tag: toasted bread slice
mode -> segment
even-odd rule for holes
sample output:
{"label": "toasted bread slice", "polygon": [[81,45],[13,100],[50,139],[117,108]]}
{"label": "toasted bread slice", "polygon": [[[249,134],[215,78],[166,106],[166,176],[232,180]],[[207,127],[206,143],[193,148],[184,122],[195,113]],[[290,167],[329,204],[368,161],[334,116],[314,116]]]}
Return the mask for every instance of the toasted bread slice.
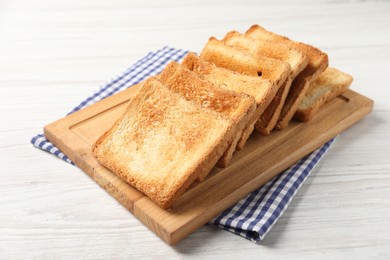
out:
{"label": "toasted bread slice", "polygon": [[276,87],[272,81],[261,77],[244,75],[222,67],[218,67],[212,63],[206,61],[195,54],[196,53],[189,52],[183,59],[182,65],[194,72],[215,85],[225,89],[249,95],[253,97],[258,105],[263,105],[275,91]]}
{"label": "toasted bread slice", "polygon": [[261,132],[264,135],[269,135],[275,126],[278,120],[293,79],[307,66],[309,59],[306,54],[296,48],[286,44],[256,39],[250,37],[235,31],[231,31],[224,37],[223,42],[228,45],[244,49],[255,56],[265,56],[289,63],[291,67],[291,72],[289,76],[279,89],[275,97],[271,103],[260,117],[255,126],[257,130]]}
{"label": "toasted bread slice", "polygon": [[272,101],[256,122],[254,127],[263,135],[269,135],[276,125],[280,116],[288,94],[290,89],[293,78],[288,77],[284,83],[279,89]]}
{"label": "toasted bread slice", "polygon": [[303,122],[308,121],[312,118],[325,103],[333,99],[341,94],[348,89],[351,84],[353,80],[352,76],[334,68],[328,67],[309,87],[307,91],[294,116],[294,119],[298,120]]}
{"label": "toasted bread slice", "polygon": [[276,86],[280,87],[291,72],[291,68],[289,64],[285,62],[270,58],[264,57],[255,57],[251,54],[241,49],[227,45],[213,37],[210,37],[207,43],[202,50],[200,57],[207,61],[215,64],[216,66],[225,68],[245,75],[254,76],[258,76],[273,81]]}
{"label": "toasted bread slice", "polygon": [[[236,128],[236,135],[239,136],[248,122],[253,116],[256,107],[254,98],[248,95],[225,89],[215,85],[208,81],[200,78],[199,75],[182,65],[175,62],[170,62],[159,76],[161,82],[172,90],[182,95],[188,100],[196,103],[203,108],[213,110],[221,114],[221,115],[234,121]],[[228,149],[219,160],[225,167],[232,157],[234,150],[234,146],[232,151]],[[204,180],[207,174],[200,176],[200,180]],[[234,144],[235,137],[229,142]]]}
{"label": "toasted bread slice", "polygon": [[290,77],[294,78],[308,65],[309,59],[306,54],[302,51],[290,45],[281,42],[279,43],[261,39],[255,39],[248,36],[240,33],[236,31],[231,31],[224,37],[222,41],[227,45],[244,49],[256,56],[264,56],[270,58],[276,59],[287,63],[291,66],[291,70]]}
{"label": "toasted bread slice", "polygon": [[246,35],[252,38],[266,40],[274,42],[286,44],[298,49],[306,54],[309,58],[308,64],[304,70],[301,71],[293,81],[284,106],[283,106],[281,114],[276,127],[281,130],[286,127],[294,115],[306,92],[310,83],[314,81],[318,76],[321,73],[328,67],[328,57],[325,53],[310,45],[294,41],[284,36],[279,35],[266,30],[258,25],[253,25],[246,33]]}
{"label": "toasted bread slice", "polygon": [[[256,102],[256,110],[253,116],[254,120],[260,116],[271,102],[276,93],[277,89],[275,85],[269,80],[258,77],[244,75],[224,68],[218,67],[200,58],[195,53],[189,52],[184,58],[182,65],[201,76],[200,77],[209,81],[215,85],[224,89],[231,90],[239,93],[243,93],[252,96]],[[217,166],[222,167],[226,167],[236,147],[236,145],[240,138],[239,134],[238,137],[229,147],[224,157],[222,157]]]}
{"label": "toasted bread slice", "polygon": [[92,149],[93,154],[101,164],[109,169],[146,195],[162,208],[169,208],[173,201],[178,197],[200,176],[210,171],[228,146],[228,141],[232,139],[235,132],[235,122],[210,109],[205,109],[194,102],[187,100],[181,95],[170,90],[153,77],[143,83],[141,89],[130,101],[123,116],[103,135],[97,140]]}
{"label": "toasted bread slice", "polygon": [[[283,84],[291,72],[291,68],[289,64],[285,62],[270,58],[262,57],[258,56],[256,57],[247,52],[246,52],[241,49],[227,45],[213,37],[211,37],[203,49],[200,57],[205,60],[213,63],[217,66],[232,70],[250,76],[256,76],[272,81],[278,90],[282,84]],[[242,149],[254,128],[254,124],[257,122],[258,118],[256,118],[247,127],[243,132],[242,138],[240,140],[237,145],[238,150]]]}

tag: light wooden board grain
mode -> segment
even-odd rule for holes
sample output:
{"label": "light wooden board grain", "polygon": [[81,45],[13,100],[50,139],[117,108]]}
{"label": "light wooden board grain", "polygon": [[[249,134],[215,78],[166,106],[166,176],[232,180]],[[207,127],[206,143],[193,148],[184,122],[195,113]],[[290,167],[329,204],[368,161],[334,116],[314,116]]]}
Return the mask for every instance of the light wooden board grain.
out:
{"label": "light wooden board grain", "polygon": [[249,140],[244,150],[236,153],[230,166],[223,169],[214,168],[207,179],[203,182],[193,184],[185,194],[178,199],[169,210],[163,210],[148,198],[122,180],[110,171],[99,164],[91,154],[91,148],[94,142],[121,116],[128,101],[138,89],[139,85],[128,89],[48,125],[44,128],[45,134],[50,141],[58,147],[77,165],[162,239],[169,244],[175,244],[249,193],[259,187],[303,157],[320,146],[339,133],[361,119],[372,110],[373,103],[370,99],[350,90],[341,96],[328,103],[314,119],[306,123],[291,122],[286,130],[277,131],[266,137],[255,133]]}

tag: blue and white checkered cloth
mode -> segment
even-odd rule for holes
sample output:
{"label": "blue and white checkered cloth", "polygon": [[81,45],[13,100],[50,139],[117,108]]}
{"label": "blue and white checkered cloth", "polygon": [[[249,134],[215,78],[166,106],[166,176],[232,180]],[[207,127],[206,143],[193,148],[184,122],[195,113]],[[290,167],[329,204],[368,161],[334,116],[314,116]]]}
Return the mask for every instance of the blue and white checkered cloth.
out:
{"label": "blue and white checkered cloth", "polygon": [[[226,210],[210,222],[224,229],[244,237],[256,243],[260,242],[270,230],[284,212],[300,188],[315,166],[329,148],[334,139],[333,139],[318,149],[302,159],[284,172],[274,178],[262,187],[248,195],[232,207]],[[171,60],[180,61],[188,51],[165,47],[157,51],[151,52],[137,62],[120,75],[103,85],[99,90],[82,102],[69,113],[70,114],[98,101],[121,91],[153,75],[157,75]],[[68,157],[46,139],[42,133],[32,138],[31,143],[37,147],[53,154],[65,161],[73,164]]]}

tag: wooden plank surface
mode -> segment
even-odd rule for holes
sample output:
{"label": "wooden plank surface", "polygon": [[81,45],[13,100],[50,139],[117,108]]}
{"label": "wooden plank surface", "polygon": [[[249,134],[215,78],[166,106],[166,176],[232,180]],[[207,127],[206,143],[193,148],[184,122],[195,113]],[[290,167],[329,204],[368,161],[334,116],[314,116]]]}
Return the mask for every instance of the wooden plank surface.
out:
{"label": "wooden plank surface", "polygon": [[327,104],[314,119],[306,123],[291,122],[287,129],[276,131],[269,136],[265,137],[255,132],[250,138],[244,150],[236,153],[230,166],[223,169],[214,168],[208,178],[203,182],[192,185],[188,191],[174,203],[171,209],[163,210],[145,196],[98,163],[91,154],[91,145],[121,116],[128,101],[137,90],[139,86],[135,86],[77,112],[46,126],[44,130],[48,139],[59,148],[77,165],[162,239],[169,244],[175,244],[249,193],[258,188],[279,173],[342,131],[358,121],[371,111],[373,103],[370,99],[350,90]]}

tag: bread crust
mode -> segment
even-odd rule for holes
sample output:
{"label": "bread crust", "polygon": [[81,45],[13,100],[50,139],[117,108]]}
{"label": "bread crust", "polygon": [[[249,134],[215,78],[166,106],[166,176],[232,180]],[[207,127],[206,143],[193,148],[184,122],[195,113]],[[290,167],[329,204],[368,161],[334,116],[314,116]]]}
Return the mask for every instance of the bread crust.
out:
{"label": "bread crust", "polygon": [[283,106],[284,105],[293,80],[290,76],[285,82],[279,89],[277,93],[271,103],[261,115],[255,125],[256,130],[257,130],[263,135],[269,135],[276,125],[280,116]]}
{"label": "bread crust", "polygon": [[228,150],[218,164],[218,167],[226,167],[229,160],[225,159],[231,157],[235,149],[240,150],[242,149],[253,130],[253,126],[260,116],[265,110],[274,98],[278,90],[276,85],[271,80],[262,78],[257,76],[250,76],[241,74],[215,65],[200,58],[193,53],[188,53],[184,59],[182,64],[202,77],[223,88],[246,94],[253,96],[256,102],[257,106],[256,110],[247,126],[243,129],[241,137],[234,142],[237,146],[230,145]]}
{"label": "bread crust", "polygon": [[[280,87],[272,102],[260,116],[255,124],[255,128],[263,135],[269,135],[277,123],[293,80],[307,65],[309,61],[308,57],[305,53],[290,45],[279,42],[274,42],[252,38],[246,35],[239,33],[236,31],[228,32],[222,41],[226,44],[235,47],[243,49],[249,53],[256,57],[263,56],[279,60],[287,63],[291,66],[291,71],[288,77]],[[242,143],[239,143],[239,148],[241,148]],[[247,134],[246,139],[250,137]],[[243,145],[245,142],[243,138]]]}
{"label": "bread crust", "polygon": [[216,66],[225,68],[245,75],[254,76],[258,76],[273,81],[278,88],[290,74],[291,68],[288,63],[278,60],[261,56],[256,57],[242,49],[233,47],[225,44],[214,37],[210,37],[207,43],[203,49],[200,57],[207,61],[215,64]]}
{"label": "bread crust", "polygon": [[[254,98],[246,93],[233,91],[229,88],[223,87],[217,84],[212,84],[217,81],[211,82],[193,71],[189,70],[184,64],[182,65],[175,62],[170,62],[160,75],[160,79],[163,83],[182,95],[186,96],[186,99],[196,102],[199,105],[205,108],[214,110],[222,114],[222,116],[232,119],[236,125],[236,136],[229,142],[229,146],[222,156],[217,166],[222,167],[226,167],[232,158],[236,142],[237,139],[251,118],[252,118],[256,108],[256,103]],[[199,178],[202,182],[206,177],[207,175],[203,175]],[[223,106],[219,104],[225,104]]]}
{"label": "bread crust", "polygon": [[299,121],[304,122],[311,120],[318,111],[323,105],[341,94],[348,89],[351,84],[353,80],[352,76],[339,70],[335,68],[328,67],[310,86],[298,108],[293,118]]}
{"label": "bread crust", "polygon": [[[200,57],[209,62],[213,63],[217,66],[238,72],[246,75],[255,76],[259,76],[262,78],[270,80],[275,86],[275,91],[273,94],[273,98],[281,86],[282,86],[289,76],[291,72],[291,66],[286,62],[263,56],[256,56],[243,49],[230,46],[218,40],[214,37],[211,37],[202,51]],[[251,133],[253,132],[254,126],[260,116],[265,110],[272,100],[267,101],[266,106],[258,110],[255,114],[256,116],[252,122],[244,129],[242,137],[239,141],[237,146],[237,150],[242,150]]]}
{"label": "bread crust", "polygon": [[235,134],[235,122],[210,109],[203,109],[174,92],[153,77],[143,83],[141,89],[130,101],[123,116],[117,120],[113,127],[100,137],[92,147],[92,153],[102,165],[106,167],[146,195],[162,208],[169,208],[173,201],[183,193],[194,180],[209,172],[226,149]]}
{"label": "bread crust", "polygon": [[307,66],[301,71],[293,81],[291,86],[276,127],[278,129],[282,129],[286,127],[293,117],[309,86],[327,67],[329,62],[327,54],[310,45],[292,40],[286,37],[269,31],[258,25],[254,25],[245,33],[250,37],[257,39],[261,39],[289,45],[305,53],[309,59]]}
{"label": "bread crust", "polygon": [[308,65],[309,59],[307,55],[302,51],[290,45],[286,44],[282,42],[274,42],[267,40],[258,39],[249,37],[248,35],[242,34],[236,31],[229,31],[225,36],[222,41],[224,43],[230,46],[243,49],[255,56],[262,56],[282,61],[287,63],[290,65],[291,69],[290,77],[294,78]]}
{"label": "bread crust", "polygon": [[317,48],[268,31],[258,25],[254,25],[244,35],[234,31],[228,32],[222,41],[210,36],[199,57],[193,53],[188,53],[182,63],[170,62],[158,77],[151,77],[144,82],[138,92],[129,102],[123,115],[92,145],[92,153],[101,164],[146,195],[162,208],[166,209],[197,180],[203,181],[214,166],[227,167],[232,158],[235,150],[242,150],[255,127],[264,135],[269,135],[274,127],[281,129],[285,128],[293,117],[300,121],[308,121],[315,115],[323,104],[339,95],[349,87],[352,81],[352,76],[333,68],[328,68],[328,56]]}

